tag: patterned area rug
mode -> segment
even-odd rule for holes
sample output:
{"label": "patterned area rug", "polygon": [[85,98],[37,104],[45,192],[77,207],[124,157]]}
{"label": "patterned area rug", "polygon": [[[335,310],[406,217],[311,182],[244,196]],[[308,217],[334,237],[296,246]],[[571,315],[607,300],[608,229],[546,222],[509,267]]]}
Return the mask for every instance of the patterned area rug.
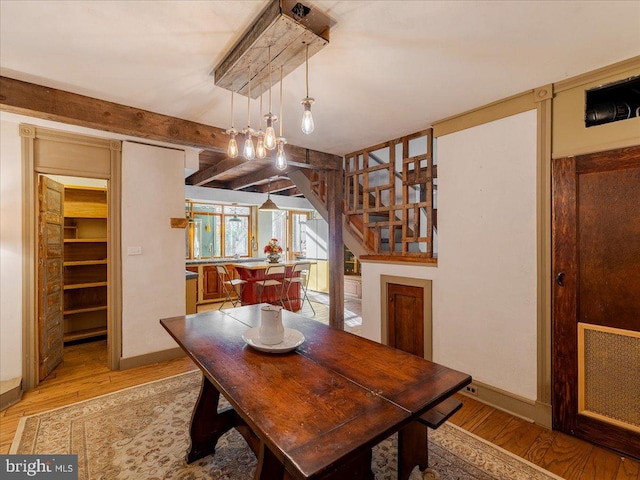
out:
{"label": "patterned area rug", "polygon": [[[252,478],[257,460],[242,438],[234,429],[221,438],[215,454],[188,465],[184,459],[188,443],[189,424],[192,410],[198,395],[201,377],[199,372],[190,372],[166,379],[131,388],[22,419],[11,448],[12,454],[78,454],[79,479],[128,479],[132,480],[171,479],[191,480],[206,479],[243,480]],[[431,473],[425,478],[495,480],[547,480],[560,478],[518,458],[447,422],[437,430],[429,432],[429,454]],[[394,435],[374,448],[373,469],[377,480],[396,480],[396,439]],[[416,466],[410,480],[420,480],[422,476]]]}

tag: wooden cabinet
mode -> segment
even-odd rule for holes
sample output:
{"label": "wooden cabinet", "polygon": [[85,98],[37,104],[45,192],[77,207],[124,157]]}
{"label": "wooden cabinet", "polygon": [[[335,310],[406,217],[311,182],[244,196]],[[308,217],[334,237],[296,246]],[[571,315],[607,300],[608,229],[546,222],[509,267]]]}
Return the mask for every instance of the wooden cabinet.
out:
{"label": "wooden cabinet", "polygon": [[104,335],[107,333],[108,246],[107,209],[107,193],[106,188],[65,186],[64,199],[64,251],[63,255],[64,277],[64,342]]}
{"label": "wooden cabinet", "polygon": [[[214,264],[204,265],[191,265],[186,267],[187,271],[198,272],[198,277],[196,281],[197,303],[200,304],[221,301],[225,299],[224,290],[221,281]],[[227,269],[231,278],[238,278],[238,275],[234,267],[227,265]]]}
{"label": "wooden cabinet", "polygon": [[202,292],[204,301],[218,299],[222,297],[223,295],[219,278],[215,265],[204,265],[202,268]]}
{"label": "wooden cabinet", "polygon": [[345,247],[344,250],[344,275],[360,275],[360,263],[355,256],[349,249]]}

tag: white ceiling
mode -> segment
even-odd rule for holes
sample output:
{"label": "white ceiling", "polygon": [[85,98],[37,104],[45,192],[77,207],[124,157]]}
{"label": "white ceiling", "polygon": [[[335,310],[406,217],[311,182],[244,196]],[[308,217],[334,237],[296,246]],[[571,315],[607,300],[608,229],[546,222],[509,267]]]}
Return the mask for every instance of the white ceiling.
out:
{"label": "white ceiling", "polygon": [[[426,128],[435,121],[534,88],[640,55],[640,1],[359,1],[311,0],[302,2],[323,10],[335,21],[329,45],[310,59],[310,96],[317,98],[313,108],[316,130],[310,137],[300,133],[301,100],[304,96],[304,65],[284,79],[284,134],[292,144],[340,155]],[[267,4],[269,0],[205,1],[54,1],[0,0],[0,71],[2,75],[223,128],[229,128],[230,92],[214,86],[210,73]],[[235,127],[246,124],[246,97],[236,97]],[[252,102],[253,127],[257,123],[259,104]],[[279,101],[275,88],[274,105]]]}

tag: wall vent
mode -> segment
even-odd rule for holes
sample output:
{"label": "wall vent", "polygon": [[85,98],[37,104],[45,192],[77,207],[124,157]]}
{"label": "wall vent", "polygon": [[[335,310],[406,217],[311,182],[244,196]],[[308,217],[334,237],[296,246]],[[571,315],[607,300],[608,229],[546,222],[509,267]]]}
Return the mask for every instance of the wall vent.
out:
{"label": "wall vent", "polygon": [[636,76],[624,80],[600,86],[586,91],[585,120],[585,126],[589,127],[634,118],[640,116],[640,76]]}

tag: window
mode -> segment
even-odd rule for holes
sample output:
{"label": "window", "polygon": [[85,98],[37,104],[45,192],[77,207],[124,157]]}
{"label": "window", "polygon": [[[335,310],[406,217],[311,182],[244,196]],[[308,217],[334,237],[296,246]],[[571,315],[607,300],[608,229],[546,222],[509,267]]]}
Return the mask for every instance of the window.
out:
{"label": "window", "polygon": [[249,256],[250,248],[249,241],[250,237],[251,211],[250,207],[242,207],[234,205],[222,205],[187,201],[185,205],[186,214],[190,220],[185,238],[186,244],[186,259],[242,256]]}

